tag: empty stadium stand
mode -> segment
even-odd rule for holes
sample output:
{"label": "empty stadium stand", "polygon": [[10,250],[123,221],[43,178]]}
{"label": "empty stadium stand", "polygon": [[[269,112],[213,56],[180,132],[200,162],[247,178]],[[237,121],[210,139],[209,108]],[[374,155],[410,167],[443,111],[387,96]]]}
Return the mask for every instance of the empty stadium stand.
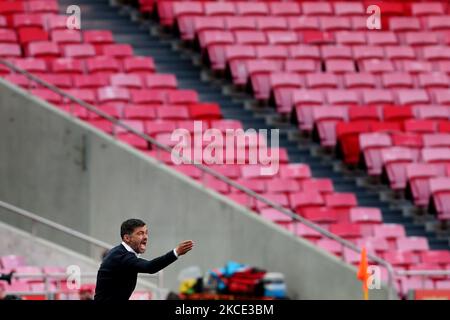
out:
{"label": "empty stadium stand", "polygon": [[[175,128],[184,128],[193,134],[193,121],[201,120],[206,128],[226,129],[231,128],[280,129],[280,171],[271,177],[261,176],[258,166],[248,165],[210,166],[227,177],[268,199],[316,223],[325,229],[378,255],[399,269],[448,269],[450,264],[447,222],[450,218],[450,121],[448,63],[449,26],[445,19],[450,12],[443,0],[427,7],[423,2],[382,3],[383,31],[366,30],[365,2],[200,2],[140,1],[141,12],[157,15],[158,23],[151,19],[133,23],[126,14],[136,14],[129,6],[120,15],[118,8],[109,8],[106,1],[83,1],[82,30],[67,30],[59,9],[71,1],[29,1],[2,4],[0,16],[0,57],[87,102],[138,131],[147,134],[164,145],[175,146],[169,135]],[[127,143],[269,219],[290,230],[294,230],[293,221],[217,179],[202,179],[202,173],[188,165],[175,166],[169,157],[163,157],[142,138],[119,128],[95,114],[66,100],[51,90],[35,86],[25,76],[0,66],[0,76],[24,89]],[[296,234],[352,264],[358,264],[357,256],[305,226],[297,226]],[[400,277],[395,285],[404,297],[409,290],[421,288],[423,283],[412,277]],[[213,71],[209,73],[190,63],[192,57]],[[441,280],[435,278],[426,283],[427,287],[442,287]],[[270,142],[259,139],[256,145],[237,146],[247,150]],[[417,219],[413,213],[413,205],[424,208]],[[365,171],[371,176],[379,177],[379,183],[369,183]],[[417,223],[424,215],[433,229]],[[389,195],[386,200],[380,199],[379,192]],[[172,50],[172,46],[183,48],[181,53]],[[171,32],[175,32],[183,42],[178,42]],[[342,167],[342,162],[354,167]],[[144,28],[153,32],[149,36]]]}

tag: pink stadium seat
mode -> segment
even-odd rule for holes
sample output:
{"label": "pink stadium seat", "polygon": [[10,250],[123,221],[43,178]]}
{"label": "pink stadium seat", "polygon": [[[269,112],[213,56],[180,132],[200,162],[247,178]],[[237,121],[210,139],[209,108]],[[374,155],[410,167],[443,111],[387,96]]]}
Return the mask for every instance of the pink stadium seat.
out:
{"label": "pink stadium seat", "polygon": [[335,223],[337,223],[338,219],[338,215],[335,210],[327,207],[320,207],[318,208],[311,208],[303,210],[303,217],[315,223],[321,224],[322,226],[325,225],[329,225]]}
{"label": "pink stadium seat", "polygon": [[427,28],[427,29],[435,31],[450,30],[450,25],[449,20],[450,16],[448,15],[443,15],[441,16],[437,16],[429,17],[425,20],[425,24]]}
{"label": "pink stadium seat", "polygon": [[292,72],[297,73],[303,75],[307,73],[314,73],[319,71],[319,67],[318,62],[312,59],[286,59],[284,62],[284,70],[288,72]]}
{"label": "pink stadium seat", "polygon": [[362,3],[356,2],[335,2],[333,3],[334,7],[334,13],[339,16],[361,16],[366,14],[366,10]]}
{"label": "pink stadium seat", "polygon": [[109,83],[109,79],[108,77],[101,74],[86,75],[82,74],[84,75],[74,75],[73,78],[73,82],[75,86],[76,87],[81,89],[82,88],[96,89],[98,88],[107,86]]}
{"label": "pink stadium seat", "polygon": [[355,71],[355,65],[353,61],[336,59],[331,59],[325,62],[325,68],[327,72],[339,74],[356,72]]}
{"label": "pink stadium seat", "polygon": [[423,61],[416,61],[418,60],[413,61],[407,60],[403,60],[400,69],[403,71],[411,73],[411,74],[428,73],[433,71],[433,68],[431,62]]}
{"label": "pink stadium seat", "polygon": [[287,19],[286,19],[282,17],[273,17],[270,16],[266,17],[258,17],[256,20],[256,24],[257,28],[263,31],[283,31],[287,29]]}
{"label": "pink stadium seat", "polygon": [[246,62],[246,66],[251,82],[255,98],[261,100],[268,100],[270,95],[270,74],[273,72],[279,71],[279,66],[276,62],[269,60],[250,60]]}
{"label": "pink stadium seat", "polygon": [[176,77],[172,74],[154,74],[152,75],[148,75],[146,78],[146,84],[148,88],[157,89],[176,89],[177,87],[177,81]]}
{"label": "pink stadium seat", "polygon": [[[360,103],[360,102],[357,91],[353,90],[348,90],[332,89],[326,91],[327,100],[331,105],[340,106],[345,106],[346,110],[349,105],[352,106],[361,104]],[[346,112],[347,116],[348,112]]]}
{"label": "pink stadium seat", "polygon": [[139,76],[135,75],[128,74],[122,73],[117,73],[110,76],[110,82],[111,86],[116,87],[123,87],[131,89],[141,89],[143,88],[143,84],[142,80]]}
{"label": "pink stadium seat", "polygon": [[334,188],[332,180],[327,178],[310,178],[312,179],[307,179],[300,181],[301,190],[304,191],[312,191],[321,193],[322,195],[329,194],[334,192]]}
{"label": "pink stadium seat", "polygon": [[205,31],[200,34],[199,41],[202,48],[206,49],[212,69],[215,70],[224,70],[226,65],[225,48],[226,46],[235,43],[234,37],[232,33],[228,31]]}
{"label": "pink stadium seat", "polygon": [[57,58],[51,63],[52,67],[51,68],[53,72],[58,74],[73,75],[82,74],[84,71],[84,64],[79,60],[68,58]]}
{"label": "pink stadium seat", "polygon": [[337,256],[341,256],[343,252],[343,246],[337,242],[333,240],[329,239],[321,239],[316,242],[316,244],[317,246]]}
{"label": "pink stadium seat", "polygon": [[288,17],[288,26],[290,30],[298,31],[313,30],[320,30],[320,25],[318,17],[304,16],[300,16],[302,17]]}
{"label": "pink stadium seat", "polygon": [[123,64],[124,72],[131,74],[136,74],[145,76],[151,74],[155,72],[155,67],[153,59],[149,57],[134,56],[132,57],[126,58],[123,60]]}
{"label": "pink stadium seat", "polygon": [[272,73],[270,76],[270,83],[273,93],[274,98],[276,103],[277,111],[280,113],[290,113],[292,109],[293,103],[292,99],[293,91],[300,88],[302,84],[302,79],[300,75],[291,73]]}
{"label": "pink stadium seat", "polygon": [[306,86],[311,89],[330,89],[337,88],[338,86],[338,79],[336,75],[331,73],[310,73],[312,74],[307,74],[305,79],[306,81]]}
{"label": "pink stadium seat", "polygon": [[301,192],[291,193],[289,196],[289,201],[294,211],[302,215],[302,213],[306,208],[320,207],[324,205],[324,200],[320,193],[314,192],[304,191],[306,192]]}
{"label": "pink stadium seat", "polygon": [[418,262],[417,261],[416,255],[412,252],[406,251],[407,252],[401,251],[396,251],[390,250],[384,254],[384,259],[388,261],[390,263],[395,267],[400,267],[407,268],[412,265]]}
{"label": "pink stadium seat", "polygon": [[369,45],[380,46],[397,45],[398,41],[397,37],[395,33],[391,31],[380,31],[378,32],[368,32],[367,35],[367,41]]}
{"label": "pink stadium seat", "polygon": [[65,57],[79,59],[85,59],[87,58],[96,56],[95,48],[93,45],[87,44],[69,44],[64,47],[64,53]]}
{"label": "pink stadium seat", "polygon": [[344,84],[347,89],[370,89],[375,88],[377,84],[376,79],[373,74],[367,73],[348,73],[343,75]]}
{"label": "pink stadium seat", "polygon": [[389,72],[393,72],[395,68],[393,64],[390,60],[385,60],[367,59],[363,61],[358,63],[359,66],[362,71],[371,73],[376,74],[386,73]]}
{"label": "pink stadium seat", "polygon": [[[388,240],[384,238],[370,237],[365,237],[365,238],[359,240],[357,243],[359,247],[365,247],[369,253],[376,255],[382,256],[383,255],[388,251],[389,251],[389,244]],[[374,227],[381,226],[379,225],[374,225]]]}
{"label": "pink stadium seat", "polygon": [[450,85],[450,80],[448,76],[444,73],[439,73],[435,72],[437,73],[424,74],[420,74],[418,77],[420,86],[426,89],[439,89],[443,88],[444,89],[449,87]]}
{"label": "pink stadium seat", "polygon": [[41,0],[39,1],[29,1],[27,7],[28,7],[28,11],[38,13],[48,13],[57,14],[59,11],[58,2],[55,0]]}
{"label": "pink stadium seat", "polygon": [[312,131],[314,122],[313,115],[314,106],[319,106],[325,104],[325,98],[321,90],[308,90],[300,89],[293,91],[292,97],[294,105],[296,109],[296,114],[300,130]]}
{"label": "pink stadium seat", "polygon": [[235,7],[234,3],[230,2],[205,2],[204,5],[204,11],[206,16],[234,16],[235,14]]}
{"label": "pink stadium seat", "polygon": [[352,208],[357,206],[357,199],[353,193],[332,193],[325,195],[325,200],[326,206],[332,208],[337,212],[338,216],[338,221],[343,222],[349,222],[349,213]]}
{"label": "pink stadium seat", "polygon": [[407,177],[409,185],[409,189],[413,198],[415,205],[424,207],[428,206],[429,199],[431,194],[429,186],[429,178],[435,177],[439,175],[439,171],[437,167],[432,164],[418,163],[414,163],[407,165],[406,170]]}
{"label": "pink stadium seat", "polygon": [[1,265],[3,269],[14,269],[18,267],[25,266],[25,258],[21,256],[13,255],[6,255],[0,257],[0,265]]}
{"label": "pink stadium seat", "polygon": [[269,44],[274,45],[284,45],[284,46],[297,44],[299,41],[299,39],[297,35],[298,34],[293,31],[266,31],[266,36]]}
{"label": "pink stadium seat", "polygon": [[397,241],[397,247],[399,251],[403,251],[404,252],[406,251],[411,252],[428,251],[429,249],[428,242],[426,238],[424,237],[407,237],[403,238],[398,238]]}
{"label": "pink stadium seat", "polygon": [[194,24],[194,17],[202,16],[204,13],[203,4],[200,2],[176,2],[173,7],[173,12],[176,19],[177,25],[183,40],[193,40],[195,35]]}
{"label": "pink stadium seat", "polygon": [[362,99],[364,103],[364,104],[371,105],[375,105],[390,104],[394,102],[394,98],[391,92],[392,91],[387,90],[377,89],[367,89],[362,91]]}
{"label": "pink stadium seat", "polygon": [[364,158],[367,169],[369,175],[381,175],[383,166],[382,155],[382,149],[392,146],[392,142],[389,134],[383,133],[375,132],[373,133],[362,133],[359,137],[359,142],[360,148],[363,153]]}
{"label": "pink stadium seat", "polygon": [[284,165],[280,165],[280,177],[282,178],[286,178],[300,180],[309,179],[311,176],[311,171],[308,165],[302,164],[295,164],[292,163]]}
{"label": "pink stadium seat", "polygon": [[381,75],[381,77],[382,83],[384,88],[391,89],[413,88],[414,86],[414,82],[413,78],[409,73],[403,72],[395,72],[393,73],[385,73]]}
{"label": "pink stadium seat", "polygon": [[441,15],[445,14],[445,10],[443,4],[436,1],[437,2],[426,2],[428,3],[420,2],[412,3],[411,6],[411,11],[412,15],[417,16],[432,16]]}
{"label": "pink stadium seat", "polygon": [[98,102],[102,104],[113,102],[121,102],[126,103],[128,102],[130,97],[129,90],[125,88],[107,87],[102,87],[97,90],[97,92]]}
{"label": "pink stadium seat", "polygon": [[364,32],[357,31],[351,30],[353,31],[339,31],[335,32],[335,35],[336,43],[343,45],[357,46],[358,45],[366,45],[367,43],[366,37]]}
{"label": "pink stadium seat", "polygon": [[102,54],[108,56],[123,60],[125,58],[133,56],[133,49],[130,45],[126,44],[106,44],[102,46]]}
{"label": "pink stadium seat", "polygon": [[420,31],[421,27],[421,24],[419,19],[415,17],[393,17],[389,19],[389,24],[390,30],[391,30],[398,33],[402,32],[415,31]]}
{"label": "pink stadium seat", "polygon": [[61,88],[68,89],[72,87],[72,79],[68,77],[60,75],[51,74],[48,74],[40,76],[41,79],[59,88]]}
{"label": "pink stadium seat", "polygon": [[144,106],[136,105],[126,105],[124,109],[124,117],[125,119],[136,120],[151,120],[156,118],[156,112],[155,108],[149,108]]}
{"label": "pink stadium seat", "polygon": [[294,223],[296,224],[292,224],[290,229],[297,235],[312,242],[315,242],[319,240],[322,236],[319,232],[312,228],[301,223]]}
{"label": "pink stadium seat", "polygon": [[237,2],[236,5],[236,12],[238,15],[245,16],[265,16],[269,14],[269,12],[267,4],[263,2],[253,2],[249,3],[245,2]]}
{"label": "pink stadium seat", "polygon": [[248,74],[246,68],[246,60],[256,59],[256,51],[254,46],[250,45],[230,45],[225,47],[225,55],[233,80],[234,85],[245,85],[246,83]]}
{"label": "pink stadium seat", "polygon": [[171,104],[179,104],[186,105],[196,103],[198,102],[198,95],[196,91],[192,90],[173,90],[175,91],[168,92],[168,103]]}
{"label": "pink stadium seat", "polygon": [[431,193],[433,198],[433,202],[434,208],[437,213],[438,219],[443,220],[450,220],[450,178],[446,177],[437,177],[429,179]]}
{"label": "pink stadium seat", "polygon": [[374,59],[383,60],[385,57],[384,51],[382,47],[378,46],[370,46],[366,45],[368,46],[354,46],[353,49],[353,58],[359,62],[363,62],[366,60],[370,60]]}
{"label": "pink stadium seat", "polygon": [[15,59],[14,62],[15,66],[16,66],[21,69],[25,70],[36,75],[42,75],[46,73],[47,71],[47,66],[45,60],[41,59],[29,58],[25,58],[23,59]]}
{"label": "pink stadium seat", "polygon": [[225,23],[223,18],[217,17],[198,16],[193,18],[193,26],[195,34],[192,35],[192,40],[195,39],[196,35],[204,31],[208,31],[221,30],[225,29]]}
{"label": "pink stadium seat", "polygon": [[332,15],[333,13],[333,9],[330,3],[326,2],[319,2],[321,3],[313,2],[303,2],[302,5],[302,13],[307,16],[321,16]]}
{"label": "pink stadium seat", "polygon": [[321,54],[323,59],[327,60],[328,59],[345,59],[352,60],[352,54],[351,47],[345,46],[323,46],[321,49]]}
{"label": "pink stadium seat", "polygon": [[416,118],[424,119],[437,120],[442,120],[446,121],[449,120],[450,116],[450,109],[442,106],[443,107],[435,106],[416,106],[414,109],[415,115],[416,113]]}
{"label": "pink stadium seat", "polygon": [[356,223],[360,225],[361,231],[364,236],[373,236],[373,228],[375,225],[379,225],[383,223],[382,218],[382,214],[379,208],[375,208],[358,207],[350,209],[350,214],[349,218],[351,223]]}
{"label": "pink stadium seat", "polygon": [[446,133],[434,133],[430,134],[425,134],[422,136],[424,147],[429,148],[437,147],[438,148],[442,147],[446,148],[445,147],[449,148],[450,146],[450,134]]}
{"label": "pink stadium seat", "polygon": [[140,104],[144,105],[149,104],[163,104],[167,102],[167,96],[168,90],[160,89],[145,89],[141,90],[131,90],[130,95],[131,93],[131,101],[136,104]]}
{"label": "pink stadium seat", "polygon": [[[254,17],[248,17],[234,16],[232,17],[228,17],[224,18],[224,22],[225,28],[229,31],[234,31],[232,32],[241,31],[257,31],[256,18]],[[245,33],[241,33],[244,34],[245,36]]]}
{"label": "pink stadium seat", "polygon": [[332,147],[336,145],[336,124],[347,119],[347,108],[334,106],[332,107],[318,107],[314,108],[313,113],[313,117],[318,136],[319,136],[321,145],[327,147]]}
{"label": "pink stadium seat", "polygon": [[348,110],[349,119],[351,122],[362,121],[373,121],[375,122],[380,121],[380,110],[378,107],[374,106],[363,106],[365,107],[357,106],[351,106]]}
{"label": "pink stadium seat", "polygon": [[350,30],[352,29],[351,21],[350,18],[346,17],[330,17],[324,16],[319,18],[320,25],[322,30],[332,32]]}
{"label": "pink stadium seat", "polygon": [[269,2],[269,9],[270,15],[277,16],[299,16],[301,12],[301,9],[299,4],[295,2]]}
{"label": "pink stadium seat", "polygon": [[157,109],[157,116],[159,119],[166,120],[180,120],[189,119],[189,114],[188,110],[186,106],[167,106],[163,105],[165,106],[158,106]]}
{"label": "pink stadium seat", "polygon": [[443,266],[447,264],[450,264],[450,252],[446,250],[433,250],[431,251],[425,251],[421,252],[421,259],[422,263],[433,264]]}
{"label": "pink stadium seat", "polygon": [[259,211],[262,217],[279,224],[285,224],[290,222],[293,220],[289,216],[273,208],[264,208]]}
{"label": "pink stadium seat", "polygon": [[395,190],[402,189],[406,187],[407,178],[406,177],[406,168],[408,164],[413,162],[414,158],[411,150],[407,148],[401,147],[393,147],[388,149],[384,149],[382,152],[382,158],[388,179],[390,183],[390,187]]}
{"label": "pink stadium seat", "polygon": [[11,43],[3,43],[1,44],[0,45],[0,57],[3,58],[12,58],[21,57],[22,53],[21,51],[21,47],[19,45]]}
{"label": "pink stadium seat", "polygon": [[281,70],[283,68],[284,60],[288,58],[288,52],[286,47],[279,45],[270,46],[268,45],[263,45],[259,46],[256,46],[256,54],[257,58],[263,60],[263,59],[268,60],[270,60],[276,63],[277,63],[277,69]]}
{"label": "pink stadium seat", "polygon": [[423,162],[427,163],[431,163],[436,165],[443,174],[444,170],[444,165],[450,163],[450,149],[443,147],[439,148],[423,148],[421,151],[421,158]]}

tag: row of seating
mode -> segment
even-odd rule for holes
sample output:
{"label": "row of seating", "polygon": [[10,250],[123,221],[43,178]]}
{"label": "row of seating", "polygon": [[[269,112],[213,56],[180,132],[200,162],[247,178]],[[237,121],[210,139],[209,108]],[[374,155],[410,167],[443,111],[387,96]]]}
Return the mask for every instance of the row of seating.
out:
{"label": "row of seating", "polygon": [[[274,15],[289,16],[293,15],[312,16],[367,16],[367,8],[371,5],[378,5],[385,16],[427,16],[442,15],[447,13],[447,3],[437,1],[430,3],[412,3],[412,4],[401,2],[363,1],[350,3],[341,1],[333,4],[326,2],[303,1],[298,4],[294,2],[281,3],[277,1],[271,3],[257,2],[210,2],[190,1],[186,2],[180,1],[175,2],[167,1],[157,1],[158,15],[162,25],[172,26],[174,22],[182,16],[195,15],[222,16],[236,15],[243,16],[261,16]],[[151,5],[146,4],[145,8],[151,8]]]}
{"label": "row of seating", "polygon": [[[293,31],[300,32],[304,31],[337,32],[341,34],[357,32],[355,39],[365,43],[376,45],[394,45],[399,43],[414,44],[413,39],[413,35],[422,35],[428,33],[432,34],[434,39],[443,43],[448,43],[448,39],[450,27],[448,22],[449,16],[430,17],[422,22],[419,18],[393,18],[389,19],[390,31],[383,31],[371,32],[367,30],[367,17],[358,18],[314,17],[278,17],[274,16],[260,17],[243,17],[239,16],[219,17],[214,17],[199,15],[191,15],[185,16],[181,15],[177,21],[179,31],[183,40],[194,40],[197,33],[214,30],[243,31]],[[436,33],[431,33],[431,31],[439,31]]]}

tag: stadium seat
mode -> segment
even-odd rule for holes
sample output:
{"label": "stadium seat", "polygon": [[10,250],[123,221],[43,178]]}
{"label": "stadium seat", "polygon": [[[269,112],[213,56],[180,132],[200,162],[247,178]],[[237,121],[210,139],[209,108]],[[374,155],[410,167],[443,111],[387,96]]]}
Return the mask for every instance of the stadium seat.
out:
{"label": "stadium seat", "polygon": [[377,132],[372,133],[363,133],[359,135],[359,145],[364,157],[364,162],[366,166],[369,175],[381,175],[383,167],[382,154],[383,149],[391,146],[392,142],[389,134]]}
{"label": "stadium seat", "polygon": [[429,179],[431,193],[433,198],[433,202],[432,203],[437,214],[438,219],[443,220],[450,220],[450,178],[446,177],[437,177]]}
{"label": "stadium seat", "polygon": [[414,162],[414,156],[409,148],[399,147],[393,147],[386,149],[382,150],[382,158],[385,170],[391,189],[396,190],[405,189],[407,180],[406,173],[406,168],[408,164]]}
{"label": "stadium seat", "polygon": [[439,175],[439,171],[437,167],[432,164],[418,163],[413,163],[406,166],[406,171],[408,182],[408,187],[411,193],[413,199],[416,206],[426,207],[428,204],[430,196],[429,179],[435,177]]}

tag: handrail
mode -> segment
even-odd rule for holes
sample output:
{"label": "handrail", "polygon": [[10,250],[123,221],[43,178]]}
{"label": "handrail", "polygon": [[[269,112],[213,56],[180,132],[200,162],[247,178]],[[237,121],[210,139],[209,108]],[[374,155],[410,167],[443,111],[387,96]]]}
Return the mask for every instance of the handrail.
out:
{"label": "handrail", "polygon": [[[102,249],[110,250],[114,246],[107,243],[75,230],[30,212],[0,200],[0,208],[2,208],[26,218],[30,219],[32,222],[32,229],[34,229],[34,223],[37,222],[54,229],[84,241],[92,245],[94,245]],[[158,285],[162,286],[163,271],[158,272],[150,277],[158,279]],[[157,291],[161,289],[153,283],[140,283],[144,286],[152,290]],[[82,277],[91,273],[82,273],[80,276]],[[33,230],[32,234],[35,236],[35,232]],[[17,275],[13,275],[13,277],[18,277]]]}
{"label": "handrail", "polygon": [[[346,247],[360,254],[362,250],[352,243],[322,228],[318,225],[300,216],[276,203],[273,202],[261,196],[255,192],[237,183],[225,176],[201,164],[196,163],[176,153],[172,153],[172,148],[161,143],[144,133],[138,131],[90,104],[69,94],[53,85],[26,71],[14,65],[8,61],[0,58],[0,63],[15,71],[24,75],[29,79],[74,102],[102,117],[108,120],[114,124],[136,135],[159,148],[174,155],[185,163],[191,164],[202,172],[202,179],[205,172],[206,173],[239,190],[247,195],[264,203],[270,207],[275,209],[285,214],[297,222],[300,222],[316,231],[322,235],[333,240]],[[394,283],[394,270],[391,264],[385,260],[378,257],[372,254],[367,254],[368,258],[385,267],[388,273],[388,293],[390,300],[392,297],[392,291],[397,293]],[[115,127],[113,127],[113,135],[115,138]]]}

